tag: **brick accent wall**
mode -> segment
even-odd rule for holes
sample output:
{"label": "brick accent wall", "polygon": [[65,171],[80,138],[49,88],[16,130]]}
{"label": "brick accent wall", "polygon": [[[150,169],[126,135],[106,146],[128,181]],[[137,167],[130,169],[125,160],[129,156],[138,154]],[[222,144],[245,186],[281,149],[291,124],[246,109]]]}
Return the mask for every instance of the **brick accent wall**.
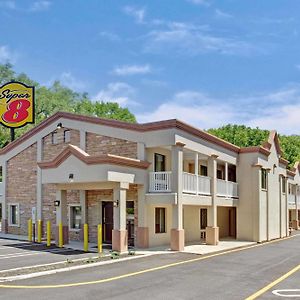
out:
{"label": "brick accent wall", "polygon": [[43,138],[43,160],[45,161],[49,161],[55,158],[60,152],[64,150],[69,143],[76,146],[80,146],[80,132],[77,130],[70,129],[70,142],[65,144],[64,139],[64,131],[67,130],[63,128],[58,130],[57,131],[57,144],[52,144],[52,133],[51,133]]}
{"label": "brick accent wall", "polygon": [[[98,224],[102,223],[101,214],[102,216],[102,210],[101,201],[108,201],[113,200],[113,190],[89,190],[86,195],[87,203],[87,219],[89,226],[89,242],[97,242],[97,228]],[[138,216],[137,185],[130,185],[130,187],[127,191],[127,200],[134,200],[134,233],[136,238],[136,234],[138,223]],[[136,245],[136,239],[135,242]]]}
{"label": "brick accent wall", "polygon": [[86,133],[86,152],[92,156],[95,155],[112,154],[126,157],[131,158],[137,158],[137,143],[121,139],[114,138],[106,136],[99,135],[92,133]]}
{"label": "brick accent wall", "polygon": [[37,171],[37,166],[36,162],[37,154],[37,146],[38,145],[34,144],[18,154],[7,162],[7,189],[6,193],[7,205],[7,209],[9,209],[9,204],[15,203],[19,204],[19,215],[20,225],[19,227],[13,226],[8,226],[8,233],[13,234],[27,235],[27,222],[30,217],[31,219],[31,211],[32,207],[36,206],[36,193]]}

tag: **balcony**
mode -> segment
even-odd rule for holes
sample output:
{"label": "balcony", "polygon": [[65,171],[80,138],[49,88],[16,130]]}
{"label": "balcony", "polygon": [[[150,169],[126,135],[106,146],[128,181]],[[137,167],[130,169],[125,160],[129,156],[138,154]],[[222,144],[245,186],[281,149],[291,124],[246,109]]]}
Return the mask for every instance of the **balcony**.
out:
{"label": "balcony", "polygon": [[149,177],[149,191],[150,193],[163,192],[171,192],[171,173],[173,172],[168,171],[166,172],[150,172]]}
{"label": "balcony", "polygon": [[238,198],[238,185],[236,182],[226,181],[221,179],[217,179],[217,195],[219,196],[233,198]]}
{"label": "balcony", "polygon": [[209,177],[197,175],[185,172],[183,172],[183,193],[197,194],[210,195],[211,193],[210,187],[211,185],[211,178]]}

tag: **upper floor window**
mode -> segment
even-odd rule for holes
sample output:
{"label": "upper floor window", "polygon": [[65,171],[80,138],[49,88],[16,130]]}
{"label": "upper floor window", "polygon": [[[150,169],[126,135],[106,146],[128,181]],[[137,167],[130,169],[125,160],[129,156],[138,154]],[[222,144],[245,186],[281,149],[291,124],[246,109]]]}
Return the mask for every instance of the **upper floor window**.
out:
{"label": "upper floor window", "polygon": [[2,182],[3,178],[3,168],[4,167],[0,166],[0,182]]}
{"label": "upper floor window", "polygon": [[56,144],[58,144],[58,135],[56,131],[54,131],[53,133],[52,131],[51,141],[53,145]]}
{"label": "upper floor window", "polygon": [[200,168],[200,175],[204,176],[208,176],[208,171],[207,166],[201,165]]}
{"label": "upper floor window", "polygon": [[267,170],[265,169],[261,169],[261,188],[266,190],[267,188]]}
{"label": "upper floor window", "polygon": [[282,191],[283,194],[287,193],[286,192],[286,181],[285,177],[281,177]]}
{"label": "upper floor window", "polygon": [[164,172],[166,169],[166,162],[165,155],[160,154],[156,153],[154,155],[154,171],[157,172]]}
{"label": "upper floor window", "polygon": [[70,130],[65,130],[64,133],[64,143],[69,143],[71,139],[71,135]]}

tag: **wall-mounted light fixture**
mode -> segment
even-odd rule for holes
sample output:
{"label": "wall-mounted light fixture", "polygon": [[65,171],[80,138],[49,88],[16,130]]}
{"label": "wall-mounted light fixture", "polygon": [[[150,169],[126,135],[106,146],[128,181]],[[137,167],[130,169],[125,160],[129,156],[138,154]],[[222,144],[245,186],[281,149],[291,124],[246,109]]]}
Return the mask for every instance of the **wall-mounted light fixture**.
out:
{"label": "wall-mounted light fixture", "polygon": [[75,174],[71,173],[69,175],[69,182],[73,182],[74,180],[74,175]]}
{"label": "wall-mounted light fixture", "polygon": [[63,126],[61,122],[57,124],[57,129],[59,129],[63,128]]}
{"label": "wall-mounted light fixture", "polygon": [[116,207],[120,206],[119,205],[119,200],[117,200],[113,202],[113,206]]}
{"label": "wall-mounted light fixture", "polygon": [[61,206],[60,205],[60,200],[55,200],[54,202],[54,206],[57,207]]}

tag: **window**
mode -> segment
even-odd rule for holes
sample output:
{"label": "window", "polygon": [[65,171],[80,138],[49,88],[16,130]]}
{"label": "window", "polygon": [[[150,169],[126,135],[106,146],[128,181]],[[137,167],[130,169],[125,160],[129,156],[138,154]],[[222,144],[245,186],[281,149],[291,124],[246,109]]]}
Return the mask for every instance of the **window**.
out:
{"label": "window", "polygon": [[69,143],[70,141],[71,136],[70,131],[71,130],[65,130],[64,133],[64,143]]}
{"label": "window", "polygon": [[19,224],[19,205],[17,204],[10,204],[9,207],[9,225],[16,226],[20,225]]}
{"label": "window", "polygon": [[73,229],[77,230],[81,228],[81,208],[82,207],[78,206],[73,205],[75,206],[70,206],[70,228]]}
{"label": "window", "polygon": [[205,176],[209,175],[208,174],[207,166],[205,166],[201,165],[200,168],[200,175]]}
{"label": "window", "polygon": [[267,188],[267,170],[265,169],[261,169],[261,188],[266,190]]}
{"label": "window", "polygon": [[222,170],[217,170],[217,179],[223,179],[223,174]]}
{"label": "window", "polygon": [[165,213],[166,209],[164,208],[155,208],[155,233],[164,233],[166,232],[165,225]]}
{"label": "window", "polygon": [[286,181],[285,177],[281,177],[282,191],[283,194],[287,193],[286,192]]}
{"label": "window", "polygon": [[58,141],[57,132],[52,132],[52,142],[53,146],[54,144],[58,144]]}
{"label": "window", "polygon": [[200,209],[200,230],[205,230],[207,226],[207,209]]}
{"label": "window", "polygon": [[164,172],[165,170],[165,155],[160,154],[156,153],[154,155],[155,164],[155,168],[154,171],[157,172]]}
{"label": "window", "polygon": [[0,167],[0,182],[2,182],[3,178],[3,169],[1,165]]}

